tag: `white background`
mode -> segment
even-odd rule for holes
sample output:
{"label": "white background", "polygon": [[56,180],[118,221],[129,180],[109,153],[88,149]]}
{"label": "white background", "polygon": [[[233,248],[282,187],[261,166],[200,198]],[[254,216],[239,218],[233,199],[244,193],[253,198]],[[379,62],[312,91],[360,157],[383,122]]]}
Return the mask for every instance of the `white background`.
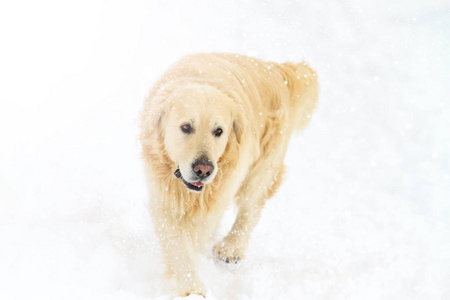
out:
{"label": "white background", "polygon": [[[309,127],[293,138],[286,159],[287,177],[280,191],[267,205],[253,236],[247,259],[234,268],[214,261],[209,246],[200,257],[201,275],[208,289],[207,299],[450,299],[450,3],[444,0],[416,1],[121,1],[2,1],[0,8],[0,299],[173,299],[174,293],[164,287],[161,277],[163,268],[147,208],[147,196],[138,140],[138,113],[148,90],[168,65],[186,54],[200,52],[236,52],[274,61],[308,61],[317,71],[320,81],[320,104]],[[235,212],[231,208],[215,240],[226,234]]]}

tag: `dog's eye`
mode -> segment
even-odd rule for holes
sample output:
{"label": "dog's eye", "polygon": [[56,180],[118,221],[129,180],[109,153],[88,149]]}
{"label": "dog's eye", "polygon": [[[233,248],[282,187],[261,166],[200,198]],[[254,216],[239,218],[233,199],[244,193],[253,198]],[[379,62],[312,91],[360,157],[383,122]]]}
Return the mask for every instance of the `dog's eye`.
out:
{"label": "dog's eye", "polygon": [[218,128],[214,131],[214,135],[217,137],[220,137],[223,132],[224,131],[220,128]]}
{"label": "dog's eye", "polygon": [[190,124],[184,124],[180,127],[181,129],[184,133],[189,134],[193,132],[193,129]]}

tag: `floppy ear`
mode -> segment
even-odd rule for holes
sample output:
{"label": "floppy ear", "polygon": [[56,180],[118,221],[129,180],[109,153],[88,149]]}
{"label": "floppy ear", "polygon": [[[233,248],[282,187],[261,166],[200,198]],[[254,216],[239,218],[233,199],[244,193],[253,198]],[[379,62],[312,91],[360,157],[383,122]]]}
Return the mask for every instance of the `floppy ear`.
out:
{"label": "floppy ear", "polygon": [[243,131],[242,124],[237,120],[236,119],[233,123],[233,128],[236,138],[237,141],[240,145],[241,140],[242,132]]}
{"label": "floppy ear", "polygon": [[233,130],[235,134],[237,142],[240,144],[241,142],[241,138],[246,125],[247,124],[246,119],[241,107],[239,107],[235,112],[235,114],[233,124]]}
{"label": "floppy ear", "polygon": [[141,135],[140,139],[142,144],[147,144],[147,146],[151,148],[155,147],[155,142],[160,141],[164,134],[164,125],[167,113],[167,108],[165,104],[160,95],[151,95],[141,113]]}
{"label": "floppy ear", "polygon": [[159,112],[159,116],[156,116],[156,124],[154,127],[154,128],[157,132],[158,135],[161,136],[163,135],[163,124],[165,119],[166,111],[163,109],[162,108]]}
{"label": "floppy ear", "polygon": [[156,136],[163,137],[164,133],[165,124],[168,112],[171,108],[171,104],[172,102],[168,100],[170,97],[171,92],[172,94],[172,89],[166,87],[159,90],[154,97],[151,102],[151,120],[152,120],[150,125],[153,132]]}

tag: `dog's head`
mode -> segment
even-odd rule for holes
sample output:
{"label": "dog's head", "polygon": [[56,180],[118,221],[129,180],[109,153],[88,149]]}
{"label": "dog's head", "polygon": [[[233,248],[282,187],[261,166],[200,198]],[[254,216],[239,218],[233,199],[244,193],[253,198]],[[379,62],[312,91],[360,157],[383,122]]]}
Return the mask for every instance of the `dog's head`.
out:
{"label": "dog's head", "polygon": [[183,180],[188,189],[199,192],[203,190],[203,186],[212,182],[218,171],[218,163],[230,141],[239,143],[243,129],[242,114],[233,100],[215,88],[207,85],[193,84],[186,84],[178,86],[167,93],[161,103],[157,127],[168,155],[178,168],[174,175]]}

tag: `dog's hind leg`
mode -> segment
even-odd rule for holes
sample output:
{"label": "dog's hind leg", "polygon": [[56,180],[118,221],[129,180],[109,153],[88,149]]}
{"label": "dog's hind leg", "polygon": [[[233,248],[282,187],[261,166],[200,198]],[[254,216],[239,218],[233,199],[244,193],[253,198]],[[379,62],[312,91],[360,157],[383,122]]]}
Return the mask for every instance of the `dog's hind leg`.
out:
{"label": "dog's hind leg", "polygon": [[262,210],[267,199],[272,197],[280,185],[284,171],[284,165],[279,165],[272,174],[265,173],[264,177],[253,177],[244,184],[238,196],[237,204],[239,209],[234,225],[229,233],[222,241],[215,245],[213,250],[216,257],[228,263],[235,263],[244,258],[244,253],[248,246],[251,233],[259,220]]}

